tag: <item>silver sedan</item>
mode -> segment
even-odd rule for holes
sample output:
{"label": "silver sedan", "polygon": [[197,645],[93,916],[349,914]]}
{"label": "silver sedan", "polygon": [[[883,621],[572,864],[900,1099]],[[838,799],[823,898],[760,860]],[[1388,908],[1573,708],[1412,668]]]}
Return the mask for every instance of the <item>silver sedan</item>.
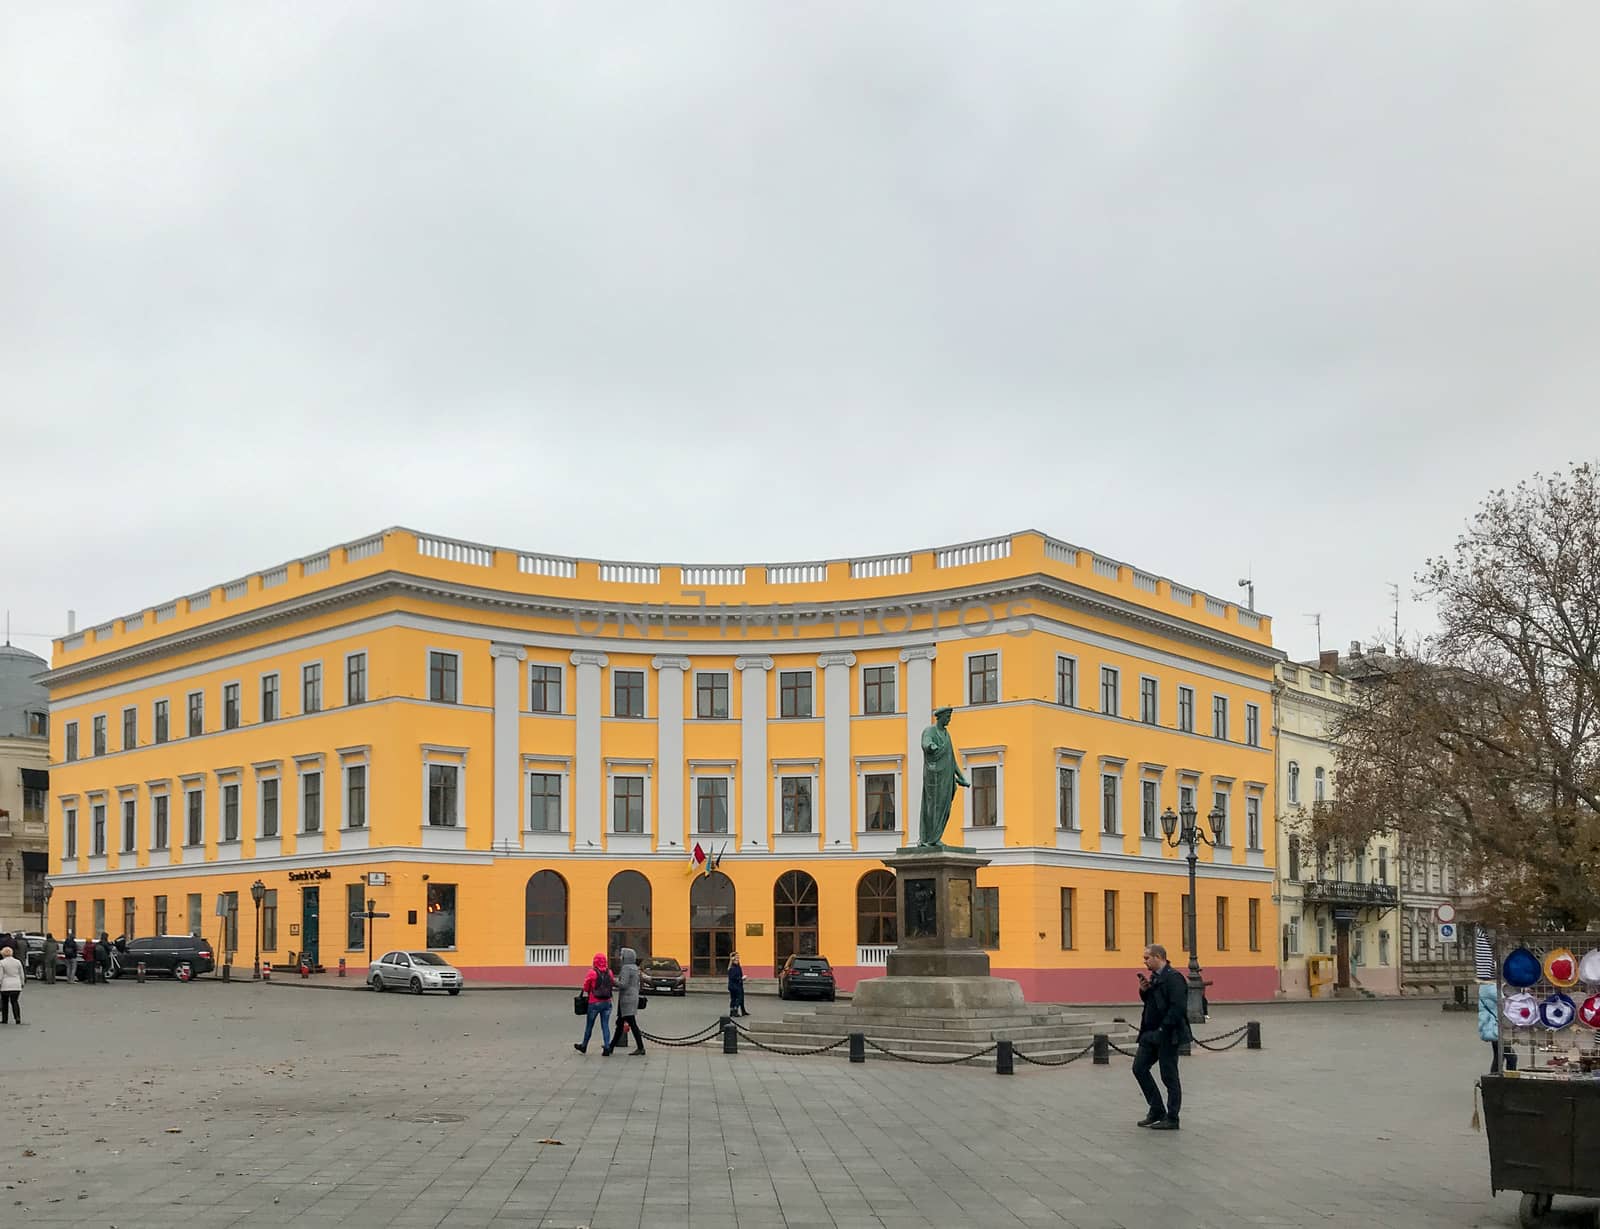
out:
{"label": "silver sedan", "polygon": [[381,992],[391,987],[406,988],[418,996],[429,990],[443,990],[453,996],[459,994],[464,985],[464,979],[458,971],[435,953],[424,951],[392,951],[371,963],[367,982],[375,990]]}

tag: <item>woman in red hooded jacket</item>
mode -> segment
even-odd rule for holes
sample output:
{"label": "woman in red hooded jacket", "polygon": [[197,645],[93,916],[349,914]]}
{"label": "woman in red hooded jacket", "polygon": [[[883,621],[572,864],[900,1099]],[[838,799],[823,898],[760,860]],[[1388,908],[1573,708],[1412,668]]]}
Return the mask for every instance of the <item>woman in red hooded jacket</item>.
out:
{"label": "woman in red hooded jacket", "polygon": [[609,969],[606,956],[602,952],[594,956],[591,970],[584,981],[583,990],[588,1000],[586,1024],[582,1042],[573,1044],[578,1053],[585,1053],[597,1018],[600,1022],[604,1056],[610,1056],[612,1052],[610,1021],[614,988],[614,979]]}

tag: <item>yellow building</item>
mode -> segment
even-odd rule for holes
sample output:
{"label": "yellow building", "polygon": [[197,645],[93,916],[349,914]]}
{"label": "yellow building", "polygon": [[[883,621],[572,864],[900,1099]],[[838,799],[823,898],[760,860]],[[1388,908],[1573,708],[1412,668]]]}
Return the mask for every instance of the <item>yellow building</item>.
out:
{"label": "yellow building", "polygon": [[[251,883],[263,883],[262,956],[364,964],[368,942],[357,912],[373,901],[375,948],[435,946],[474,979],[573,984],[594,953],[627,943],[714,975],[736,947],[749,975],[767,975],[790,951],[819,951],[837,966],[842,987],[879,973],[894,939],[893,881],[881,858],[918,837],[921,732],[938,704],[956,707],[950,731],[973,788],[961,791],[945,837],[990,855],[974,910],[996,974],[1016,978],[1033,1000],[1128,1000],[1144,943],[1165,942],[1179,963],[1187,864],[1160,840],[1159,813],[1184,798],[1228,814],[1224,846],[1200,855],[1199,952],[1215,997],[1269,997],[1276,987],[1271,702],[1275,652],[1267,618],[1036,532],[885,557],[752,566],[619,563],[530,554],[395,529],[135,613],[57,642],[51,672],[51,919],[57,932],[204,932],[250,963],[254,945]],[[696,870],[697,845],[715,869]]]}

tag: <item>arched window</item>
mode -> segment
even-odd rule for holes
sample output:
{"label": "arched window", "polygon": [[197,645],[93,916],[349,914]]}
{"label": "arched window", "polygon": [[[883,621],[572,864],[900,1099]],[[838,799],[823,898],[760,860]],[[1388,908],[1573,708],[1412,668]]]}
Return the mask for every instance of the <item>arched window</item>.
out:
{"label": "arched window", "polygon": [[691,972],[695,975],[712,975],[726,972],[729,957],[735,949],[733,944],[736,909],[736,895],[733,883],[726,874],[717,871],[695,877],[690,891],[690,910]]}
{"label": "arched window", "polygon": [[542,870],[530,877],[526,890],[525,945],[563,946],[567,944],[567,920],[568,888],[563,878],[554,871]]}
{"label": "arched window", "polygon": [[859,945],[897,945],[896,879],[892,872],[885,870],[874,870],[864,874],[858,882],[857,897],[857,928]]}
{"label": "arched window", "polygon": [[644,874],[631,870],[624,870],[612,877],[608,890],[607,912],[608,940],[607,951],[615,963],[623,947],[633,947],[641,964],[651,955],[652,928],[651,923],[651,886]]}
{"label": "arched window", "polygon": [[774,887],[774,949],[775,965],[780,969],[789,955],[814,956],[818,954],[818,932],[819,916],[817,883],[810,875],[802,871],[789,871],[779,876]]}
{"label": "arched window", "polygon": [[1297,761],[1289,761],[1288,766],[1288,804],[1293,805],[1298,805],[1300,801],[1300,787],[1299,783],[1300,769]]}
{"label": "arched window", "polygon": [[1319,803],[1325,801],[1326,793],[1326,781],[1325,768],[1318,766],[1314,772],[1314,802]]}

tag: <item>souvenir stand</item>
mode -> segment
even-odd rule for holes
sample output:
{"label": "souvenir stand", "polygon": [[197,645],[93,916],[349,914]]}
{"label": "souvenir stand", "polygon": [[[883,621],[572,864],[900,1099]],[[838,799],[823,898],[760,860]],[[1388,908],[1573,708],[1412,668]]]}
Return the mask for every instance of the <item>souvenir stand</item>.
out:
{"label": "souvenir stand", "polygon": [[1518,1215],[1524,1229],[1540,1226],[1556,1195],[1600,1197],[1600,1107],[1600,943],[1600,932],[1501,932],[1494,943],[1494,968],[1499,986],[1499,1043],[1503,1059],[1501,1075],[1483,1075],[1480,1085],[1490,1156],[1492,1189],[1523,1192]]}

